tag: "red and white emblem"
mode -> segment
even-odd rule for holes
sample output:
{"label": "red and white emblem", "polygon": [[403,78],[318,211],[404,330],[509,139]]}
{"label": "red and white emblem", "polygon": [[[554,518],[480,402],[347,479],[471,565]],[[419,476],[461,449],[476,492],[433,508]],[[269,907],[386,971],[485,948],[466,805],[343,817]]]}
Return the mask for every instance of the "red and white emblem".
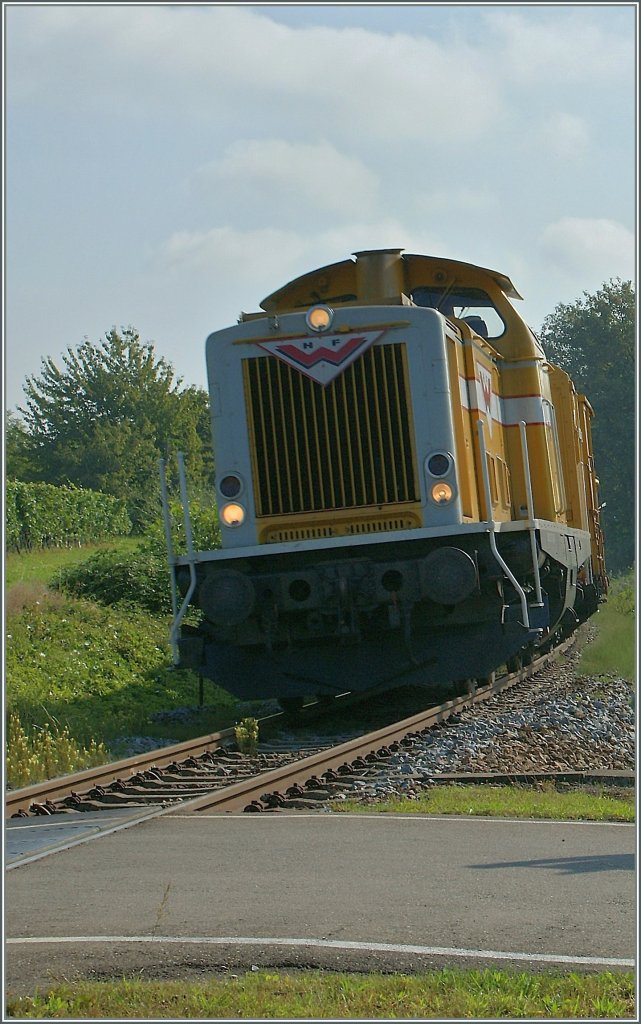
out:
{"label": "red and white emblem", "polygon": [[260,347],[323,386],[328,384],[341,373],[386,332],[383,330],[355,332],[343,334],[328,334],[317,337],[304,336],[272,341],[261,340],[257,342]]}
{"label": "red and white emblem", "polygon": [[492,434],[493,419],[492,410],[492,380],[491,373],[478,363],[478,382],[480,386],[481,397],[479,403],[479,409],[486,413],[488,429],[491,437]]}

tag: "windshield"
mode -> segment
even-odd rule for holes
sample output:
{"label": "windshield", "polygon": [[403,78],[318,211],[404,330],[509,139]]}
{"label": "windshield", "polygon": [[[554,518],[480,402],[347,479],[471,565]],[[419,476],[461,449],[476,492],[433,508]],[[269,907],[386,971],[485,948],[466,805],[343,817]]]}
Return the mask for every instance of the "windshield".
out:
{"label": "windshield", "polygon": [[411,298],[417,305],[437,309],[446,316],[464,320],[478,334],[489,339],[501,337],[505,330],[505,324],[490,297],[480,288],[442,288],[430,286],[422,286],[414,289],[411,294]]}

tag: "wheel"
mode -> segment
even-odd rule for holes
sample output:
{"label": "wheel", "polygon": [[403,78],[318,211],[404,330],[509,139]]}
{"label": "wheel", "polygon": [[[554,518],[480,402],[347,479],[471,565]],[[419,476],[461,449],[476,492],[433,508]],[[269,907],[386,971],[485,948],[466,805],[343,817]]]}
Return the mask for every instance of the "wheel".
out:
{"label": "wheel", "polygon": [[517,654],[512,657],[507,659],[506,666],[508,673],[514,673],[519,671],[522,667],[522,660],[521,656]]}
{"label": "wheel", "polygon": [[534,651],[530,648],[526,648],[521,655],[521,662],[524,667],[529,665],[532,663],[534,656]]}

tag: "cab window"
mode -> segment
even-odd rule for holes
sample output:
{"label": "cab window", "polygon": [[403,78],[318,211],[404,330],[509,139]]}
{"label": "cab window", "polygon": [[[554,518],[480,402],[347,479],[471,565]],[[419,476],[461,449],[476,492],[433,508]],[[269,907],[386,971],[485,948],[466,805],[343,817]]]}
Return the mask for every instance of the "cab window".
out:
{"label": "cab window", "polygon": [[480,336],[492,339],[500,337],[505,332],[505,324],[489,295],[480,288],[461,288],[453,289],[431,286],[419,286],[412,291],[411,298],[417,305],[436,309],[446,316],[464,320]]}

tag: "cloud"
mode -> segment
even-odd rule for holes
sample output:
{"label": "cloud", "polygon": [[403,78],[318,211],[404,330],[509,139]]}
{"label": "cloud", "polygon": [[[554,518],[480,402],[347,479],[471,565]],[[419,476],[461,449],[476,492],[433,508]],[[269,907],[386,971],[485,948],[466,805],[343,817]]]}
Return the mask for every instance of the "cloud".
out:
{"label": "cloud", "polygon": [[551,114],[540,128],[529,140],[530,146],[543,149],[547,156],[563,160],[578,160],[585,156],[590,144],[590,132],[585,119],[568,113],[557,112]]}
{"label": "cloud", "polygon": [[[497,9],[486,14],[486,22],[503,40],[497,47],[499,54],[496,67],[518,83],[538,83],[541,88],[550,86],[552,82],[573,83],[615,82],[634,73],[634,49],[630,46],[629,37],[622,31],[604,29],[602,20],[598,25],[591,18],[588,7],[579,4],[575,9],[553,5],[549,11],[539,13],[538,19],[525,14]],[[630,10],[629,32],[634,33],[634,12]]]}
{"label": "cloud", "polygon": [[460,213],[464,214],[485,213],[496,210],[499,205],[499,196],[482,186],[475,188],[453,186],[448,188],[441,188],[418,194],[416,198],[417,208],[424,214],[433,215],[437,210],[440,216],[446,213]]}
{"label": "cloud", "polygon": [[330,125],[339,136],[390,143],[402,138],[422,147],[431,131],[442,141],[479,137],[492,126],[502,109],[493,72],[479,54],[457,42],[442,44],[427,37],[400,33],[388,35],[358,28],[288,27],[268,19],[258,8],[203,5],[81,5],[45,5],[11,10],[8,24],[14,49],[19,48],[22,59],[9,61],[11,95],[43,95],[53,107],[72,98],[79,109],[108,109],[124,118],[155,114],[207,125],[214,116],[233,120],[235,112],[246,116],[247,101],[253,105],[253,117],[315,138]]}
{"label": "cloud", "polygon": [[634,276],[635,264],[635,242],[633,233],[620,223],[604,218],[586,218],[564,217],[546,227],[539,238],[542,258],[550,263],[551,268],[570,278],[586,282],[586,287],[619,276],[627,279]]}
{"label": "cloud", "polygon": [[240,140],[231,144],[220,158],[197,170],[189,183],[196,194],[233,213],[239,223],[262,221],[266,218],[272,223],[316,223],[324,215],[351,217],[371,214],[376,210],[379,200],[379,178],[358,159],[343,154],[327,141],[310,143],[290,142],[281,139],[259,140]]}
{"label": "cloud", "polygon": [[240,229],[229,224],[205,230],[175,232],[164,241],[150,258],[148,271],[152,277],[157,272],[173,283],[167,286],[172,292],[179,280],[189,280],[191,288],[195,279],[211,281],[217,295],[232,293],[246,306],[253,302],[256,306],[265,295],[311,269],[348,258],[353,252],[371,248],[402,248],[408,252],[433,252],[445,255],[444,243],[434,235],[419,231],[393,218],[368,221],[347,221],[332,225],[320,233],[270,228]]}

